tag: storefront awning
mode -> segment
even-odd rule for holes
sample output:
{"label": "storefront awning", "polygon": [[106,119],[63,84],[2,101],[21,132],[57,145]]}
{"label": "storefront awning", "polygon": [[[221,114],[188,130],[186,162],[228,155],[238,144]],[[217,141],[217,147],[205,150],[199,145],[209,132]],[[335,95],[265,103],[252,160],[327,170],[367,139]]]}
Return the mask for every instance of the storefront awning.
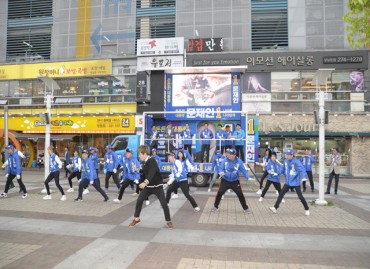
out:
{"label": "storefront awning", "polygon": [[[259,135],[261,137],[270,137],[283,138],[287,137],[292,138],[300,138],[319,137],[319,132],[260,132]],[[370,132],[326,132],[324,136],[329,138],[340,137],[349,138],[352,137],[370,137]]]}
{"label": "storefront awning", "polygon": [[[12,132],[18,141],[19,140],[31,140],[36,141],[41,140],[45,140],[45,134],[32,134]],[[59,141],[60,140],[70,140],[74,139],[72,138],[79,135],[73,134],[60,134],[62,135],[56,134],[51,134],[51,140]]]}

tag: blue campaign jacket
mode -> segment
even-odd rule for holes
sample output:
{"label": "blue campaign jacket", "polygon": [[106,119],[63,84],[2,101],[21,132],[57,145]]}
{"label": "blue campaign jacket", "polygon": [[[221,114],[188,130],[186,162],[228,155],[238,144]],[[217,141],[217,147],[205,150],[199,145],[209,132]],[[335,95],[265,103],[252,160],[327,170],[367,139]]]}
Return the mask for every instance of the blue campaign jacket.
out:
{"label": "blue campaign jacket", "polygon": [[226,157],[224,155],[220,154],[216,154],[214,157],[211,168],[211,171],[214,171],[214,168],[216,168],[216,171],[219,173],[221,169],[221,164],[224,159],[226,159]]}
{"label": "blue campaign jacket", "polygon": [[98,180],[97,177],[96,170],[93,163],[92,159],[88,158],[84,159],[86,160],[82,160],[81,171],[82,172],[81,177],[82,180],[86,180],[93,181]]}
{"label": "blue campaign jacket", "polygon": [[285,158],[283,167],[281,173],[285,175],[286,181],[285,179],[285,184],[289,186],[298,186],[300,185],[301,177],[303,178],[307,178],[307,175],[305,169],[300,161],[294,158],[290,161],[286,159]]}
{"label": "blue campaign jacket", "polygon": [[180,134],[183,140],[183,144],[186,145],[192,145],[192,137],[195,135],[189,130],[183,130]]}
{"label": "blue campaign jacket", "polygon": [[209,145],[211,141],[212,138],[213,140],[213,132],[211,130],[207,129],[208,130],[203,129],[200,134],[200,138],[205,140],[202,140],[202,144]]}
{"label": "blue campaign jacket", "polygon": [[62,166],[62,163],[59,158],[54,152],[50,157],[50,172],[52,172],[59,171]]}
{"label": "blue campaign jacket", "polygon": [[[240,146],[245,144],[245,140],[246,136],[245,135],[245,131],[241,129],[240,131],[234,131],[233,136],[237,137],[236,138],[235,143],[236,146]],[[240,140],[241,139],[243,140]]]}
{"label": "blue campaign jacket", "polygon": [[249,179],[250,177],[247,171],[244,166],[244,163],[237,157],[232,161],[228,158],[224,159],[221,164],[220,173],[224,173],[225,174],[221,177],[225,180],[230,182],[234,182],[238,180],[239,178],[239,173],[241,173],[247,178],[245,179]]}
{"label": "blue campaign jacket", "polygon": [[123,174],[122,179],[125,180],[127,179],[132,181],[141,179],[140,178],[140,173],[139,171],[141,166],[140,165],[139,161],[133,157],[129,158],[125,158],[123,165]]}
{"label": "blue campaign jacket", "polygon": [[315,162],[315,158],[311,155],[307,156],[302,156],[300,159],[300,160],[302,163],[306,171],[312,171],[312,166]]}
{"label": "blue campaign jacket", "polygon": [[98,158],[98,157],[97,153],[94,152],[90,154],[89,157],[93,162],[93,165],[95,169],[99,169]]}
{"label": "blue campaign jacket", "polygon": [[161,160],[159,156],[157,155],[153,156],[155,155],[152,155],[151,158],[155,159],[157,162],[159,168],[161,168]]}
{"label": "blue campaign jacket", "polygon": [[81,158],[78,156],[76,156],[72,158],[73,171],[76,172],[81,170],[80,163],[81,165]]}
{"label": "blue campaign jacket", "polygon": [[216,146],[225,146],[225,140],[227,137],[227,133],[223,130],[217,130],[215,134],[216,144]]}
{"label": "blue campaign jacket", "polygon": [[176,159],[175,160],[172,166],[171,167],[171,171],[174,176],[174,179],[178,182],[182,181],[187,180],[187,174],[186,161],[181,162],[180,160]]}
{"label": "blue campaign jacket", "polygon": [[233,144],[233,140],[229,139],[228,139],[231,135],[232,137],[232,131],[225,131],[225,136],[226,140],[225,142],[225,146],[232,146]]}
{"label": "blue campaign jacket", "polygon": [[[271,159],[270,159],[268,163],[267,162],[266,170],[268,173],[268,180],[279,183],[280,181],[280,175],[283,168],[283,164],[282,164],[276,160],[274,163]],[[275,173],[278,175],[273,175]]]}
{"label": "blue campaign jacket", "polygon": [[113,172],[114,169],[117,169],[119,162],[117,154],[113,151],[109,152],[107,152],[104,159],[104,170],[105,168],[107,172]]}
{"label": "blue campaign jacket", "polygon": [[7,168],[8,174],[19,175],[22,173],[20,156],[18,154],[17,150],[14,150],[12,154],[9,154],[8,159],[8,170]]}

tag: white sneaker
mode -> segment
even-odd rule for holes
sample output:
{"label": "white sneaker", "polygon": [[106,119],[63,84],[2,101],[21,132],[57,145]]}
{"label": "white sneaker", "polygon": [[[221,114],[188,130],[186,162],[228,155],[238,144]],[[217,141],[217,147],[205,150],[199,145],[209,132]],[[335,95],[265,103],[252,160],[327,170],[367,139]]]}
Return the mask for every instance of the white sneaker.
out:
{"label": "white sneaker", "polygon": [[277,211],[275,207],[271,207],[269,208],[273,213],[277,213]]}
{"label": "white sneaker", "polygon": [[86,188],[83,192],[83,194],[88,194],[89,192],[88,188],[87,190]]}
{"label": "white sneaker", "polygon": [[172,197],[172,199],[178,199],[178,194],[173,194]]}
{"label": "white sneaker", "polygon": [[24,199],[28,197],[28,194],[26,193],[22,195],[23,200]]}
{"label": "white sneaker", "polygon": [[285,203],[285,199],[282,199],[282,203]]}
{"label": "white sneaker", "polygon": [[150,205],[150,201],[148,200],[145,201],[146,206]]}
{"label": "white sneaker", "polygon": [[310,211],[309,210],[305,210],[305,216],[309,216],[310,215]]}
{"label": "white sneaker", "polygon": [[208,192],[211,192],[211,189],[208,189]]}
{"label": "white sneaker", "polygon": [[121,200],[117,199],[115,199],[114,198],[113,203],[121,203]]}
{"label": "white sneaker", "polygon": [[47,195],[42,198],[45,200],[51,200],[51,198],[52,200],[51,195]]}
{"label": "white sneaker", "polygon": [[135,192],[131,194],[133,195],[131,196],[135,196],[139,195]]}
{"label": "white sneaker", "polygon": [[69,193],[74,192],[74,189],[72,188],[70,188],[66,191]]}
{"label": "white sneaker", "polygon": [[263,197],[260,197],[258,201],[261,202],[263,201]]}
{"label": "white sneaker", "polygon": [[62,201],[66,201],[66,195],[62,195],[61,200]]}
{"label": "white sneaker", "polygon": [[276,196],[279,196],[279,192],[277,190],[276,192]]}
{"label": "white sneaker", "polygon": [[256,193],[257,195],[261,195],[262,194],[262,190],[260,188]]}
{"label": "white sneaker", "polygon": [[194,212],[199,212],[200,211],[200,207],[195,207],[194,210]]}
{"label": "white sneaker", "polygon": [[7,197],[7,193],[2,193],[1,192],[0,197],[6,198]]}

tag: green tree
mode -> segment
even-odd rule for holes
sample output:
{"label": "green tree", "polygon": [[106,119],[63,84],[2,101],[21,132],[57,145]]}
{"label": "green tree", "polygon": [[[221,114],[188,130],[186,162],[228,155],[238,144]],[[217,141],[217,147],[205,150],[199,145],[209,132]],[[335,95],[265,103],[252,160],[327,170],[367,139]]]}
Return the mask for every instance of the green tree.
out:
{"label": "green tree", "polygon": [[352,48],[357,48],[370,47],[370,0],[349,0],[348,4],[349,12],[345,14],[343,18],[345,23],[347,23],[346,29],[348,33],[347,34],[347,39],[349,43]]}

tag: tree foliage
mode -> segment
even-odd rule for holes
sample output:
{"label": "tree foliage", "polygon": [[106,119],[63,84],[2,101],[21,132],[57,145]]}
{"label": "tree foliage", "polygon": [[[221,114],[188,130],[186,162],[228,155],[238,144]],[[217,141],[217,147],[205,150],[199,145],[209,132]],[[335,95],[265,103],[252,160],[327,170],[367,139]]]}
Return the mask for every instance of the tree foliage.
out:
{"label": "tree foliage", "polygon": [[346,29],[348,33],[347,34],[347,39],[349,43],[352,48],[357,48],[370,47],[370,0],[349,0],[348,7],[350,11],[344,15],[343,19],[345,23],[347,23]]}

